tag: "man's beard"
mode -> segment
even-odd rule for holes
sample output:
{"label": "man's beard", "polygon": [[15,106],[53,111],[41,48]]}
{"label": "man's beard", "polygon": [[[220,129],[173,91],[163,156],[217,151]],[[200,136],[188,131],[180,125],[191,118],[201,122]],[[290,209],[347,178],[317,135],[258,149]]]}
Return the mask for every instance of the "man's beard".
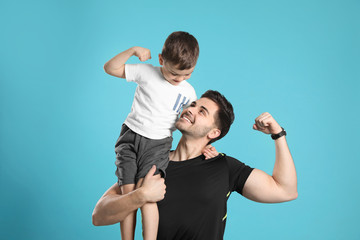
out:
{"label": "man's beard", "polygon": [[182,124],[178,124],[178,121],[175,125],[178,130],[184,135],[186,135],[197,138],[202,138],[206,136],[212,128],[210,127],[203,127],[197,126],[199,127],[193,127],[188,129],[182,126]]}

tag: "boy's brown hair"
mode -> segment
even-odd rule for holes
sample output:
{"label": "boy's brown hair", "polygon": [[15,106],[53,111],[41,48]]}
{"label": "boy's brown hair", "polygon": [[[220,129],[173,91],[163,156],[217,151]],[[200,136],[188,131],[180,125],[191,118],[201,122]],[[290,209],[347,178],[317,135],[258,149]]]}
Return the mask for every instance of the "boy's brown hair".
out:
{"label": "boy's brown hair", "polygon": [[189,69],[195,66],[199,55],[199,46],[197,41],[195,37],[190,34],[186,32],[178,31],[179,32],[174,32],[168,36],[163,47],[161,55],[165,61],[169,62],[177,67],[177,69],[182,70]]}

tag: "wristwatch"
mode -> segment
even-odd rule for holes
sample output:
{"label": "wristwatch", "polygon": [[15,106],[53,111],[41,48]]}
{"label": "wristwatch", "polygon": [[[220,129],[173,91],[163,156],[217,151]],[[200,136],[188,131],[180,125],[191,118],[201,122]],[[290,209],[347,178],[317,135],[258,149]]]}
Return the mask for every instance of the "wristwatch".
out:
{"label": "wristwatch", "polygon": [[282,128],[282,131],[280,133],[276,134],[271,134],[271,138],[274,140],[275,140],[283,136],[286,136],[286,130],[285,132],[284,128],[280,127]]}

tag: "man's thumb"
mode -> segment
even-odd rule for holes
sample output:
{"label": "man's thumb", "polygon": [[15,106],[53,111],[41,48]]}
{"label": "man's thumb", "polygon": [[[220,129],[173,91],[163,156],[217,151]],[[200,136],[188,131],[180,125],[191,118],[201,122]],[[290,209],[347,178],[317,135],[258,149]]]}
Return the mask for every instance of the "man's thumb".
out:
{"label": "man's thumb", "polygon": [[149,177],[153,176],[156,170],[156,165],[153,165],[145,177],[145,178],[149,178]]}

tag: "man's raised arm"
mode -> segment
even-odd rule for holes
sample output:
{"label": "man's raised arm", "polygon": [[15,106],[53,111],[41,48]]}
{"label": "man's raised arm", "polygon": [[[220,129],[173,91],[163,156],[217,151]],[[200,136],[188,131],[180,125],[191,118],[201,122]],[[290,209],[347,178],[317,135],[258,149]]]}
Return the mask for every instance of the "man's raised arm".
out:
{"label": "man's raised arm", "polygon": [[[298,195],[297,190],[297,178],[294,163],[287,144],[285,136],[282,136],[275,140],[276,158],[272,176],[258,169],[254,169],[248,178],[243,189],[243,196],[251,200],[259,202],[268,203],[284,202],[296,199]],[[255,120],[255,124],[253,125],[253,129],[260,131],[266,134],[277,134],[283,131],[281,127],[269,113],[263,113]]]}
{"label": "man's raised arm", "polygon": [[164,198],[165,192],[166,187],[164,183],[164,179],[160,177],[160,174],[154,176],[156,169],[154,165],[145,177],[143,183],[141,187],[127,194],[121,196],[121,191],[118,185],[115,184],[107,190],[97,203],[94,209],[92,216],[92,221],[95,226],[109,225],[117,223],[125,219],[127,215],[139,208],[143,206],[146,202],[156,202],[161,200]]}

